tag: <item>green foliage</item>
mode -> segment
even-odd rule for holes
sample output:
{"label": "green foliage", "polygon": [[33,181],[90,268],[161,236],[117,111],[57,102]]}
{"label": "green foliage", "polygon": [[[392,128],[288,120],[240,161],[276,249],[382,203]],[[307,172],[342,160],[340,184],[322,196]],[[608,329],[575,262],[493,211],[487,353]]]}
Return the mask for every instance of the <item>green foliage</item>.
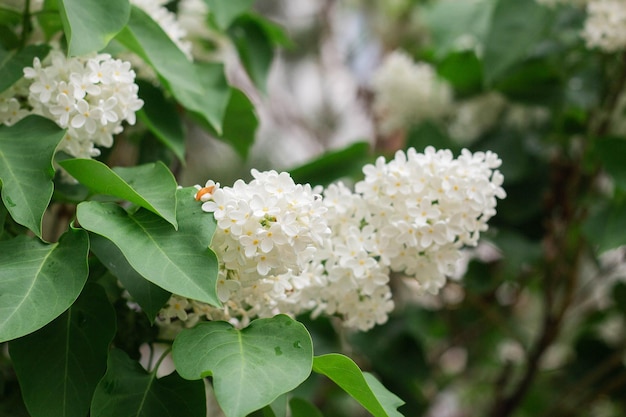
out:
{"label": "green foliage", "polygon": [[86,282],[88,272],[87,259],[89,244],[86,232],[79,229],[67,231],[57,244],[44,244],[38,240],[23,236],[0,242],[0,296],[2,300],[0,307],[1,316],[0,323],[0,341],[8,341],[34,332],[53,320],[74,303]]}
{"label": "green foliage", "polygon": [[64,136],[65,132],[49,120],[38,116],[30,116],[10,127],[0,125],[0,182],[2,186],[2,201],[13,219],[18,223],[27,227],[38,236],[42,237],[42,219],[53,193],[53,178],[54,172],[52,164],[55,149]]}
{"label": "green foliage", "polygon": [[205,376],[212,376],[216,397],[227,417],[242,417],[273,402],[278,396],[292,390],[302,383],[310,374],[313,361],[313,349],[310,336],[303,325],[284,315],[280,315],[267,319],[258,319],[242,330],[238,330],[226,322],[215,322],[201,323],[191,329],[184,330],[176,339],[173,346],[173,359],[180,374],[187,379],[199,379]]}
{"label": "green foliage", "polygon": [[105,2],[94,0],[59,0],[58,4],[68,44],[69,56],[83,55],[103,49],[128,22],[130,7],[128,0],[112,0]]}
{"label": "green foliage", "polygon": [[329,354],[315,357],[313,364],[313,371],[327,376],[355,399],[375,417],[391,417],[402,416],[396,409],[405,402],[390,392],[374,377],[371,374],[363,373],[355,363],[349,358],[343,355],[337,354]]}
{"label": "green foliage", "polygon": [[10,342],[10,352],[28,410],[33,417],[43,416],[82,417],[88,412],[95,388],[105,372],[109,347],[115,332],[115,312],[110,305],[103,289],[96,285],[88,284],[76,302],[62,315],[38,331]]}
{"label": "green foliage", "polygon": [[183,189],[178,192],[177,217],[178,231],[168,222],[148,210],[142,209],[130,214],[119,206],[111,203],[85,202],[78,205],[77,218],[82,227],[111,241],[122,253],[134,270],[151,282],[168,291],[213,305],[220,305],[216,291],[217,269],[217,260],[214,253],[208,247],[215,227],[213,218],[205,214],[194,201],[189,189]]}
{"label": "green foliage", "polygon": [[147,209],[164,219],[176,228],[178,227],[176,216],[176,181],[168,168],[161,162],[126,168],[122,167],[110,168],[106,165],[98,161],[89,159],[69,159],[58,162],[65,170],[82,184],[89,188],[94,193],[114,196]]}
{"label": "green foliage", "polygon": [[28,45],[25,48],[13,51],[6,51],[0,48],[0,92],[3,92],[23,77],[23,68],[32,65],[33,60],[36,56],[42,59],[46,56],[50,49],[49,45]]}
{"label": "green foliage", "polygon": [[203,417],[206,413],[204,384],[200,381],[187,381],[183,379],[175,372],[165,377],[157,379],[156,370],[149,372],[145,371],[138,363],[132,360],[122,350],[112,350],[109,355],[106,373],[96,388],[91,407],[91,415],[95,417],[118,416],[133,416],[142,417],[157,416],[172,417],[176,416]]}

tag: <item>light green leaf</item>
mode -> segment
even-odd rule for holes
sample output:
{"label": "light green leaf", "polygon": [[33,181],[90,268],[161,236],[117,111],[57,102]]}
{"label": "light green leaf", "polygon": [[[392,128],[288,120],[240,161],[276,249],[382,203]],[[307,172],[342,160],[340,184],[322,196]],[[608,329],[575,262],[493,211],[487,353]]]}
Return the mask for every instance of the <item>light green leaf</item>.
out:
{"label": "light green leaf", "polygon": [[64,29],[68,42],[68,52],[70,56],[77,56],[99,51],[106,47],[115,36],[126,24],[129,18],[130,10],[129,0],[59,0],[58,2]]}
{"label": "light green leaf", "polygon": [[542,39],[554,16],[554,12],[533,0],[498,0],[492,17],[490,29],[485,40],[485,49],[483,63],[485,81],[488,86],[507,75],[507,71],[527,58],[535,45]]}
{"label": "light green leaf", "polygon": [[12,126],[0,126],[0,180],[2,199],[13,219],[18,223],[27,227],[41,238],[43,215],[50,201],[53,191],[53,181],[54,171],[52,162],[56,147],[66,133],[53,122],[40,116],[28,116]]}
{"label": "light green leaf", "polygon": [[101,162],[90,159],[69,159],[58,162],[62,167],[78,181],[96,193],[115,196],[145,208],[162,217],[175,227],[177,227],[176,214],[176,193],[177,183],[169,169],[161,162],[152,163],[133,167],[116,167],[112,169]]}
{"label": "light green leaf", "polygon": [[109,302],[103,289],[95,284],[88,284],[79,298],[65,313],[41,329],[34,333],[10,342],[10,353],[20,385],[23,397],[30,414],[34,417],[84,417],[88,413],[92,396],[99,381],[105,373],[109,346],[114,337],[116,324],[115,312]]}
{"label": "light green leaf", "polygon": [[314,405],[303,399],[295,397],[289,400],[289,406],[291,413],[291,417],[323,417],[323,414]]}
{"label": "light green leaf", "polygon": [[218,27],[223,30],[226,30],[237,17],[249,10],[255,0],[204,0],[208,7],[213,18]]}
{"label": "light green leaf", "polygon": [[87,279],[88,273],[87,259],[89,247],[87,232],[72,229],[65,233],[57,244],[47,244],[21,235],[13,239],[0,242],[0,342],[23,336],[41,328],[64,312],[78,297]]}
{"label": "light green leaf", "polygon": [[155,372],[147,373],[140,364],[130,359],[126,353],[118,349],[110,350],[107,372],[96,388],[91,407],[91,417],[182,417],[206,417],[205,387],[203,381],[188,381],[183,379],[175,372],[163,378],[157,379]]}
{"label": "light green leaf", "polygon": [[478,45],[482,44],[484,37],[487,32],[495,0],[474,0],[459,2],[427,2],[420,12],[420,17],[429,29],[436,58],[441,59],[451,52],[459,49],[459,44],[463,38],[473,37]]}
{"label": "light green leaf", "polygon": [[312,342],[309,334],[303,325],[284,315],[279,315],[272,318],[254,320],[246,329],[238,330],[227,322],[211,322],[201,323],[193,328],[183,330],[173,342],[173,360],[182,377],[189,379],[198,379],[212,374],[215,394],[220,405],[227,417],[242,417],[271,403],[279,396],[294,389],[310,375],[312,361]]}
{"label": "light green leaf", "polygon": [[194,198],[195,188],[180,189],[177,194],[177,219],[179,226],[178,232],[167,222],[150,211],[142,209],[133,214],[129,214],[119,206],[111,203],[85,202],[78,205],[77,218],[83,228],[106,238],[118,247],[132,268],[148,280],[166,290],[179,295],[217,306],[220,304],[216,291],[218,265],[216,255],[208,248],[215,229],[215,220],[211,214],[203,212],[200,205]]}
{"label": "light green leaf", "polygon": [[33,59],[36,57],[43,59],[48,53],[50,49],[50,45],[29,45],[24,48],[17,51],[8,52],[0,49],[0,92],[3,92],[24,76],[22,68],[33,65]]}
{"label": "light green leaf", "polygon": [[140,98],[144,100],[144,105],[138,113],[138,117],[163,144],[172,151],[183,165],[185,164],[185,130],[182,120],[179,115],[176,103],[165,97],[162,91],[149,82],[141,81],[137,81]]}
{"label": "light green leaf", "polygon": [[133,269],[126,259],[121,251],[110,241],[105,238],[93,233],[90,237],[91,250],[99,259],[111,273],[119,279],[124,287],[138,304],[139,304],[152,324],[157,314],[171,296],[170,292],[164,290],[160,287],[147,280]]}
{"label": "light green leaf", "polygon": [[402,417],[396,408],[405,403],[392,393],[391,393],[381,384],[371,376],[366,376],[351,359],[343,355],[337,354],[328,354],[314,357],[313,368],[314,372],[327,376],[362,405],[366,409],[376,417]]}
{"label": "light green leaf", "polygon": [[128,48],[139,55],[150,64],[160,77],[163,83],[178,102],[191,111],[197,114],[213,127],[215,131],[221,134],[222,130],[222,120],[229,96],[229,90],[221,64],[195,64],[189,61],[182,51],[178,48],[158,24],[152,20],[149,16],[137,7],[132,7],[131,14],[127,27],[118,35],[117,39]]}

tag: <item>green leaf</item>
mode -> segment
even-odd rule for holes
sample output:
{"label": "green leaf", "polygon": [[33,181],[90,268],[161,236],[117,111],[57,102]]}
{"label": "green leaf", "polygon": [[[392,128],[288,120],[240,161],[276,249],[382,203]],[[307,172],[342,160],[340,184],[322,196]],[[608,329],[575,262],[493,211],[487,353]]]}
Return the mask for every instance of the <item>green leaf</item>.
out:
{"label": "green leaf", "polygon": [[24,76],[22,68],[33,65],[33,59],[36,57],[43,59],[51,49],[49,45],[29,45],[24,48],[17,51],[8,52],[0,49],[0,92],[3,92]]}
{"label": "green leaf", "polygon": [[441,77],[445,78],[451,84],[458,95],[472,95],[480,92],[482,88],[483,73],[482,64],[474,51],[463,51],[448,54],[437,67],[438,73]]}
{"label": "green leaf", "polygon": [[291,413],[291,417],[324,417],[320,410],[315,407],[314,405],[303,399],[295,397],[289,400],[289,406]]}
{"label": "green leaf", "polygon": [[111,241],[119,248],[130,265],[146,279],[166,290],[179,295],[217,306],[221,305],[216,292],[218,264],[215,254],[208,248],[215,229],[215,220],[211,214],[203,212],[200,205],[194,198],[195,189],[188,188],[177,191],[177,218],[179,226],[178,232],[167,222],[150,211],[142,209],[133,214],[129,214],[119,206],[111,203],[85,202],[78,205],[77,217],[82,227]]}
{"label": "green leaf", "polygon": [[376,417],[393,417],[402,416],[396,409],[405,403],[396,396],[388,391],[383,385],[374,378],[363,373],[351,359],[343,355],[337,354],[328,354],[315,357],[313,363],[313,371],[328,377],[356,400],[371,413]]}
{"label": "green leaf", "polygon": [[476,0],[465,2],[433,2],[427,3],[420,12],[420,16],[429,29],[436,56],[439,60],[452,51],[458,50],[460,41],[469,37],[475,39],[477,44],[481,45],[489,26],[489,21],[495,2],[494,0]]}
{"label": "green leaf", "polygon": [[271,39],[265,31],[263,25],[259,22],[262,19],[253,14],[244,14],[234,21],[228,31],[230,37],[235,45],[242,63],[251,80],[260,91],[266,93],[266,82],[270,67],[273,60],[274,54],[273,44]]}
{"label": "green leaf", "polygon": [[109,0],[105,2],[100,0],[59,0],[58,4],[65,33],[68,43],[68,52],[70,56],[78,56],[102,50],[128,22],[130,11],[130,4],[128,0]]}
{"label": "green leaf", "polygon": [[10,342],[10,353],[20,384],[23,397],[30,414],[34,417],[82,417],[87,415],[93,394],[98,383],[106,371],[107,354],[115,333],[115,312],[110,304],[102,287],[94,284],[88,284],[79,298],[65,313],[41,329],[34,333]]}
{"label": "green leaf", "polygon": [[298,167],[290,169],[289,172],[296,183],[310,183],[316,185],[326,185],[334,181],[339,178],[348,176],[361,175],[362,167],[371,160],[370,153],[370,145],[365,142],[357,142],[341,149],[328,152],[320,156],[314,160]]}
{"label": "green leaf", "polygon": [[272,318],[254,320],[246,329],[238,330],[227,322],[211,322],[201,323],[193,328],[183,330],[173,342],[173,360],[182,377],[189,379],[197,379],[211,375],[213,379],[215,394],[220,405],[227,417],[242,417],[269,404],[279,396],[294,389],[310,375],[312,361],[312,343],[310,335],[302,324],[284,315],[279,315]]}
{"label": "green leaf", "polygon": [[600,253],[613,249],[626,244],[626,198],[623,197],[612,200],[609,205],[594,211],[588,218],[583,225],[583,232]]}
{"label": "green leaf", "polygon": [[626,168],[624,161],[626,158],[626,141],[622,138],[603,138],[596,141],[596,151],[599,158],[602,163],[605,170],[613,177],[616,186],[623,190],[626,190]]}
{"label": "green leaf", "polygon": [[223,125],[223,132],[221,138],[230,144],[241,157],[245,159],[249,151],[255,140],[256,130],[258,126],[258,119],[256,115],[254,106],[245,94],[237,89],[231,89],[231,96],[225,114]]}
{"label": "green leaf", "polygon": [[112,169],[103,163],[93,159],[69,159],[58,162],[62,167],[78,181],[96,193],[115,196],[145,208],[162,217],[175,227],[177,227],[176,214],[176,193],[177,183],[169,169],[161,162],[152,163],[133,167],[116,167]]}
{"label": "green leaf", "polygon": [[171,293],[152,283],[136,272],[128,262],[121,251],[110,241],[105,238],[93,233],[90,237],[91,250],[112,274],[118,278],[129,293],[140,306],[152,324],[157,314],[170,297]]}
{"label": "green leaf", "polygon": [[505,75],[508,70],[528,57],[534,46],[542,39],[553,18],[553,13],[550,9],[539,4],[534,0],[498,0],[492,17],[490,29],[485,39],[484,66],[484,75],[486,84],[490,85]]}
{"label": "green leaf", "polygon": [[19,236],[11,240],[0,242],[0,342],[9,340],[26,335],[42,327],[63,313],[78,297],[87,279],[88,273],[87,259],[89,247],[88,235],[83,231],[72,229],[65,233],[57,244],[48,244],[23,236]]}
{"label": "green leaf", "polygon": [[147,373],[140,364],[130,359],[126,353],[116,348],[109,353],[107,372],[98,385],[95,392],[91,406],[91,417],[177,417],[181,416],[190,417],[206,417],[205,387],[203,381],[188,381],[183,379],[175,372],[163,378],[157,379],[155,372]]}
{"label": "green leaf", "polygon": [[39,116],[28,116],[12,126],[0,126],[0,184],[2,188],[2,200],[14,220],[18,223],[27,227],[41,238],[43,215],[50,201],[53,191],[53,181],[54,171],[52,162],[55,150],[65,133],[54,122]]}
{"label": "green leaf", "polygon": [[204,0],[207,5],[214,20],[218,27],[223,30],[226,30],[237,17],[249,10],[255,0]]}
{"label": "green leaf", "polygon": [[201,117],[217,132],[221,134],[222,130],[222,120],[229,98],[229,89],[221,64],[209,63],[195,64],[189,61],[182,51],[178,48],[160,26],[150,18],[147,14],[137,7],[132,7],[129,21],[127,27],[121,31],[117,38],[121,43],[144,59],[157,73],[168,90],[180,104]]}
{"label": "green leaf", "polygon": [[163,92],[152,84],[144,81],[139,80],[137,83],[139,87],[139,97],[144,100],[144,105],[138,113],[138,117],[163,144],[173,152],[181,163],[185,164],[185,131],[183,123],[179,115],[176,103],[164,96]]}

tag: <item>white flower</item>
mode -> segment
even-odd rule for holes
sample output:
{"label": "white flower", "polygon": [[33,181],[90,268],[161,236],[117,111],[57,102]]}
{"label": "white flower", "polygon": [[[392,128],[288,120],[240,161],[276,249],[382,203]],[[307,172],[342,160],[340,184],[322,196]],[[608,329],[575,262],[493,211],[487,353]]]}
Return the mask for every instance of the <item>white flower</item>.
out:
{"label": "white flower", "polygon": [[612,53],[626,48],[626,3],[622,0],[589,0],[587,7],[587,16],[582,35],[586,42],[588,48],[599,48],[606,52]]}
{"label": "white flower", "polygon": [[24,79],[29,83],[28,104],[33,108],[31,112],[54,120],[59,126],[68,129],[65,140],[61,142],[59,149],[73,156],[87,158],[98,155],[99,151],[94,146],[110,147],[113,143],[113,135],[123,131],[122,122],[135,123],[135,111],[142,107],[143,101],[137,97],[138,88],[134,81],[135,75],[129,64],[112,58],[107,54],[94,54],[89,56],[67,58],[60,50],[53,50],[42,63],[37,57],[33,61],[33,66],[24,68]]}
{"label": "white flower", "polygon": [[372,87],[374,94],[374,111],[379,119],[382,133],[388,134],[399,128],[406,128],[413,124],[426,120],[439,120],[448,113],[452,102],[452,91],[450,86],[443,80],[438,77],[433,67],[426,63],[416,63],[402,51],[395,51],[387,56],[381,66],[374,75],[372,81]]}

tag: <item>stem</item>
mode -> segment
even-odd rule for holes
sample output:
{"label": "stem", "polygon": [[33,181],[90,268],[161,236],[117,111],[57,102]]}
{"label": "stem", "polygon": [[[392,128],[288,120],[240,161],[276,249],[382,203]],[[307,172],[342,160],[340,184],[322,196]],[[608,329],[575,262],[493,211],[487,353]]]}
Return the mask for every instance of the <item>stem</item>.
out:
{"label": "stem", "polygon": [[24,5],[24,9],[22,17],[22,31],[20,43],[20,47],[22,48],[26,45],[28,37],[32,30],[30,10],[30,0],[25,0]]}
{"label": "stem", "polygon": [[[163,361],[172,350],[172,347],[170,346],[162,353],[154,367],[151,372],[155,374]],[[152,360],[153,348],[151,347],[151,355],[150,361]]]}

